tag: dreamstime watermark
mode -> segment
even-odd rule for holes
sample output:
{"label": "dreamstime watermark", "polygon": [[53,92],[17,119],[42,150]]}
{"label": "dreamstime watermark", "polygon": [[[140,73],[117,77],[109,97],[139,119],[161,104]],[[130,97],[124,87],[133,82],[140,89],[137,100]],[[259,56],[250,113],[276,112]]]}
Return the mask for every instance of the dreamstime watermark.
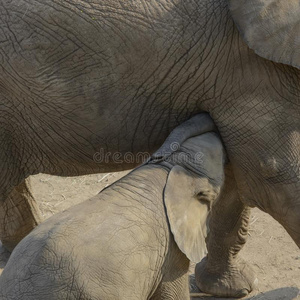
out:
{"label": "dreamstime watermark", "polygon": [[119,164],[141,164],[145,162],[150,158],[151,154],[147,152],[139,152],[135,154],[131,152],[127,152],[123,153],[119,152],[105,152],[104,149],[101,149],[93,155],[93,160],[97,163],[106,164],[110,163]]}
{"label": "dreamstime watermark", "polygon": [[149,152],[140,152],[136,153],[128,152],[123,153],[119,152],[112,152],[106,151],[102,148],[93,155],[93,159],[96,163],[107,164],[111,163],[118,164],[131,164],[135,165],[142,164],[150,160],[154,162],[157,161],[164,161],[176,163],[176,162],[185,163],[194,162],[197,164],[203,164],[204,155],[201,151],[193,152],[188,150],[180,149],[180,143],[175,142],[165,147],[161,147],[159,151],[155,152],[152,156]]}

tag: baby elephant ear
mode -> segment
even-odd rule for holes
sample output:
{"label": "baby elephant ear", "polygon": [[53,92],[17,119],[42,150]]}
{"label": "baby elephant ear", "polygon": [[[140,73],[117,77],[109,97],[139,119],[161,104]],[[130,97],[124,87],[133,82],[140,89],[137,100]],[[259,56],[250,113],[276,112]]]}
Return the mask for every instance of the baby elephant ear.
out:
{"label": "baby elephant ear", "polygon": [[248,46],[252,49],[259,55],[265,58],[273,61],[290,65],[300,68],[300,0],[228,0],[231,13],[238,28]]}
{"label": "baby elephant ear", "polygon": [[171,231],[180,250],[193,262],[199,262],[206,255],[206,249],[205,238],[207,234],[207,219],[212,203],[219,193],[220,188],[214,188],[209,182],[207,178],[195,176],[190,172],[179,166],[175,166],[170,170],[164,192],[164,200]]}

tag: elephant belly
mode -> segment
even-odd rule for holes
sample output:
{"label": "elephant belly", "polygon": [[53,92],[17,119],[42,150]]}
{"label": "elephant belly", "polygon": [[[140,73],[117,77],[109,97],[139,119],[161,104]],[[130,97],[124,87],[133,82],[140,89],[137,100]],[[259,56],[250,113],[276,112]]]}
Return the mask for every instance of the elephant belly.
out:
{"label": "elephant belly", "polygon": [[[203,94],[203,74],[198,57],[201,52],[200,41],[195,46],[191,40],[196,40],[202,35],[198,25],[189,19],[189,13],[196,13],[193,3],[186,5],[163,0],[158,6],[156,1],[149,2],[149,9],[145,15],[144,1],[102,1],[90,7],[83,1],[71,1],[66,5],[60,1],[48,1],[33,3],[22,0],[4,2],[3,31],[0,35],[0,39],[6,41],[0,49],[3,59],[0,75],[1,91],[0,100],[3,101],[0,138],[13,134],[12,143],[17,141],[17,145],[7,145],[3,152],[3,158],[8,152],[17,155],[10,160],[15,161],[22,160],[16,171],[25,170],[26,176],[40,172],[68,176],[99,172],[117,171],[131,168],[143,162],[141,158],[157,149],[174,127],[187,119],[192,115],[205,110],[204,105],[197,104],[199,90]],[[183,21],[182,16],[177,12],[187,10]],[[182,26],[186,26],[186,30],[181,33]]]}

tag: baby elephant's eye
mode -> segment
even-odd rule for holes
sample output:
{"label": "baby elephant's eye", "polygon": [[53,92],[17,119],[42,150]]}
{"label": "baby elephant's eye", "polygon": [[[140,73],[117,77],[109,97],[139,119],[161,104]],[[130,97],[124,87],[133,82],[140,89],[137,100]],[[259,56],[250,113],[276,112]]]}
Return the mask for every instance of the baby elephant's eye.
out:
{"label": "baby elephant's eye", "polygon": [[209,201],[210,203],[210,198],[208,193],[204,191],[200,191],[196,196],[198,200]]}
{"label": "baby elephant's eye", "polygon": [[210,210],[213,200],[213,196],[211,192],[207,191],[200,191],[196,196],[196,197],[198,200],[198,201],[202,202],[202,203],[207,205],[209,210]]}
{"label": "baby elephant's eye", "polygon": [[205,193],[206,192],[202,191],[200,192],[199,192],[197,196],[200,197],[205,195]]}

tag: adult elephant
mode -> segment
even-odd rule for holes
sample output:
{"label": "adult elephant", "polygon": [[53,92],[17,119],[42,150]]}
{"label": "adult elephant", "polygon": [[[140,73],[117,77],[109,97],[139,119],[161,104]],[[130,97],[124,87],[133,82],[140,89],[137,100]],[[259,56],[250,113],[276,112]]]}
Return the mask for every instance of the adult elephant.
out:
{"label": "adult elephant", "polygon": [[[195,269],[200,289],[214,294],[239,296],[247,294],[253,287],[254,276],[237,254],[245,241],[250,206],[256,206],[270,214],[283,225],[298,245],[300,245],[300,201],[298,197],[300,188],[300,103],[299,2],[295,0],[281,2],[274,0],[205,0],[119,1],[115,0],[97,1],[67,0],[3,0],[0,5],[1,13],[0,22],[1,149],[0,155],[2,208],[1,213],[1,238],[5,245],[11,248],[38,223],[38,214],[25,179],[30,175],[41,172],[65,176],[118,170],[133,167],[138,161],[123,162],[126,152],[154,151],[174,127],[195,114],[204,111],[209,112],[220,132],[231,162],[227,168],[224,191],[213,216],[208,244],[209,256]],[[120,163],[114,163],[116,154]]]}

